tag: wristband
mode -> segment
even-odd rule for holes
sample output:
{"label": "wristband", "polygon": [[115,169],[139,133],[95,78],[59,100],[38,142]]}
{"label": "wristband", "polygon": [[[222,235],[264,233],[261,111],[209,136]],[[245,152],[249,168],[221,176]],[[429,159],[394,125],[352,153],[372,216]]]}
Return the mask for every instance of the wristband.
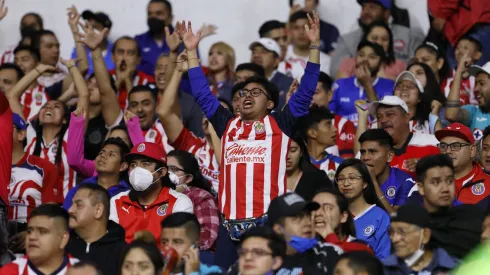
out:
{"label": "wristband", "polygon": [[311,45],[310,45],[309,49],[315,49],[321,51],[322,50],[322,46],[321,45],[317,45],[313,44]]}
{"label": "wristband", "polygon": [[35,67],[35,71],[40,74],[43,74],[37,69],[39,68]]}
{"label": "wristband", "polygon": [[460,107],[460,101],[447,101],[446,103],[446,107]]}

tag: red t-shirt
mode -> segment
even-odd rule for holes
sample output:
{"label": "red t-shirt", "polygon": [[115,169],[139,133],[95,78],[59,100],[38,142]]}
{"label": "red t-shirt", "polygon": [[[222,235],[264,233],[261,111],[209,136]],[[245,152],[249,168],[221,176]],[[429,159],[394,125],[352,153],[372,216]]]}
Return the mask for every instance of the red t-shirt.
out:
{"label": "red t-shirt", "polygon": [[0,125],[2,125],[2,131],[0,131],[0,197],[4,204],[8,206],[8,186],[11,179],[12,151],[13,151],[13,131],[12,112],[10,108],[9,103],[6,98],[4,94],[0,90]]}
{"label": "red t-shirt", "polygon": [[457,200],[465,204],[475,204],[487,197],[490,193],[490,176],[483,172],[482,168],[479,164],[475,162],[472,170],[469,174],[459,179],[455,179],[455,186],[456,196]]}

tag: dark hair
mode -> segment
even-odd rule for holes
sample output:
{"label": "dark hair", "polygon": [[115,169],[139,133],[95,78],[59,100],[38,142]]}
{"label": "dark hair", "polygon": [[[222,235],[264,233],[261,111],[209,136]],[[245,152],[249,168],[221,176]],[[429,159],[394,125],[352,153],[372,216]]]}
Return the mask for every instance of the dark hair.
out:
{"label": "dark hair", "polygon": [[467,40],[474,44],[477,50],[477,51],[482,52],[482,45],[480,41],[468,35],[464,35],[459,39],[455,45],[456,45],[457,48],[457,44],[458,45],[460,41],[465,40]]}
{"label": "dark hair", "polygon": [[[362,161],[358,159],[350,158],[351,159],[346,159],[341,163],[337,169],[335,175],[336,180],[337,179],[342,170],[348,167],[352,167],[357,170],[360,174],[364,182],[366,182],[367,186],[363,191],[363,197],[368,204],[375,204],[380,208],[384,209],[384,207],[381,203],[376,195],[374,184],[370,175],[370,173],[366,165]],[[335,183],[338,189],[337,180]]]}
{"label": "dark hair", "polygon": [[[56,101],[63,105],[63,113],[62,123],[65,119],[66,123],[62,124],[56,136],[58,146],[56,150],[55,160],[54,162],[55,166],[58,166],[58,172],[61,174],[63,147],[62,148],[64,138],[69,126],[71,114],[66,104],[58,100],[51,100]],[[42,147],[43,137],[43,126],[40,122],[39,115],[34,122],[35,127],[34,127],[36,134],[36,140],[34,148],[33,155],[40,156]]]}
{"label": "dark hair", "polygon": [[143,250],[146,255],[150,260],[155,268],[155,275],[160,274],[164,266],[164,262],[161,254],[159,250],[155,244],[146,242],[141,240],[135,240],[124,249],[121,255],[121,258],[118,269],[118,274],[122,274],[122,270],[125,259],[131,250],[135,249],[139,249]]}
{"label": "dark hair", "polygon": [[218,97],[218,101],[221,103],[224,103],[225,104],[227,109],[232,113],[234,113],[234,111],[232,105],[227,99],[220,97]]}
{"label": "dark hair", "polygon": [[114,145],[118,147],[119,148],[120,158],[121,158],[120,163],[122,163],[125,161],[124,156],[130,152],[130,148],[128,146],[121,138],[117,137],[115,138],[108,138],[108,139],[104,141],[102,148],[103,148],[107,145]]}
{"label": "dark hair", "polygon": [[388,24],[382,21],[375,21],[366,27],[362,40],[367,40],[367,38],[370,33],[373,29],[377,27],[381,27],[385,29],[388,33],[389,39],[389,44],[388,49],[385,53],[385,64],[390,65],[394,63],[395,62],[395,58],[393,46],[393,34]]}
{"label": "dark hair", "polygon": [[190,238],[192,243],[198,242],[200,238],[200,227],[201,227],[197,218],[194,214],[189,213],[185,212],[177,212],[169,215],[162,220],[161,225],[162,230],[166,228],[185,228],[186,236]]}
{"label": "dark hair", "polygon": [[[133,155],[135,156],[131,156],[128,160],[128,157],[125,158],[129,165],[130,163],[134,161],[139,160],[146,161],[151,163],[155,163],[155,171],[156,171],[162,168],[167,168],[167,164],[164,162],[155,160],[155,159],[140,155]],[[164,187],[175,188],[175,186],[170,180],[168,172],[165,176],[160,179],[161,186]]]}
{"label": "dark hair", "polygon": [[113,132],[114,131],[119,130],[123,131],[127,134],[129,142],[130,142],[129,147],[130,150],[133,146],[132,142],[129,135],[127,127],[125,125],[121,124],[122,125],[118,125],[113,127],[109,130],[109,134]]}
{"label": "dark hair", "polygon": [[312,128],[317,126],[321,121],[326,120],[330,120],[334,118],[334,115],[325,107],[318,107],[314,106],[309,109],[308,114],[300,118],[296,125],[304,141],[307,142],[309,138],[308,135],[308,130]]}
{"label": "dark hair", "polygon": [[316,192],[315,196],[322,193],[327,193],[333,195],[335,198],[336,203],[339,208],[341,214],[347,211],[348,215],[346,222],[341,224],[339,228],[341,234],[346,237],[351,236],[356,237],[356,232],[354,220],[348,208],[349,204],[348,199],[341,193],[337,189],[329,188],[322,188]]}
{"label": "dark hair", "polygon": [[269,20],[262,24],[260,28],[259,29],[259,34],[260,38],[266,37],[270,31],[277,29],[284,28],[286,27],[286,24],[277,20]]}
{"label": "dark hair", "polygon": [[[117,92],[118,90],[116,84],[116,82],[113,77],[109,77],[110,85],[114,92]],[[91,79],[95,77],[95,72],[93,72],[93,73],[89,75],[86,79],[87,80]]]}
{"label": "dark hair", "polygon": [[483,134],[483,135],[481,139],[481,142],[483,142],[485,138],[487,138],[490,134],[490,126],[488,126],[484,129]]}
{"label": "dark hair", "polygon": [[432,168],[437,167],[449,167],[454,173],[454,168],[453,163],[449,156],[444,154],[437,154],[433,155],[430,155],[423,158],[416,162],[416,173],[417,181],[422,183],[425,179],[427,171]]}
{"label": "dark hair", "polygon": [[117,46],[117,43],[122,40],[129,40],[135,43],[136,44],[137,56],[140,57],[141,57],[141,50],[136,40],[132,37],[126,35],[119,37],[114,43],[111,52],[114,56],[115,55],[115,51]]}
{"label": "dark hair", "polygon": [[373,43],[367,40],[361,40],[358,45],[357,48],[357,52],[359,52],[362,48],[367,47],[369,47],[374,51],[376,55],[380,57],[380,61],[381,63],[385,63],[386,61],[386,54],[383,48],[383,47],[376,43]]}
{"label": "dark hair", "polygon": [[25,17],[29,16],[33,16],[35,18],[41,29],[42,30],[44,29],[44,25],[42,17],[37,13],[33,12],[29,12],[29,13],[24,14],[21,19],[21,23],[23,21]]}
{"label": "dark hair", "polygon": [[334,81],[329,75],[325,73],[320,71],[319,77],[318,79],[318,83],[321,83],[322,87],[324,90],[324,91],[328,93],[331,89],[334,82]]}
{"label": "dark hair", "polygon": [[308,19],[307,15],[308,13],[302,10],[300,10],[290,15],[288,23],[294,23],[298,20],[303,19]]}
{"label": "dark hair", "polygon": [[109,218],[110,210],[110,206],[109,202],[110,200],[110,196],[108,192],[105,188],[98,184],[86,183],[83,184],[80,184],[78,189],[77,192],[81,190],[85,189],[90,191],[90,195],[89,193],[91,204],[94,205],[100,203],[104,206],[104,216],[108,222]]}
{"label": "dark hair", "polygon": [[196,187],[204,190],[211,193],[211,187],[209,183],[205,180],[200,171],[200,167],[196,158],[194,155],[186,151],[180,150],[174,150],[168,153],[167,157],[172,157],[176,158],[177,162],[182,166],[185,173],[192,175],[193,179],[188,185],[189,186]]}
{"label": "dark hair", "polygon": [[385,146],[389,148],[387,149],[392,149],[394,145],[393,139],[385,130],[381,129],[367,129],[358,139],[361,144],[366,141],[374,141],[378,142],[380,146]]}
{"label": "dark hair", "polygon": [[30,220],[35,217],[40,216],[46,216],[50,218],[60,219],[62,222],[63,227],[62,231],[67,231],[68,229],[69,215],[67,211],[57,204],[43,204],[34,209],[29,217],[29,221]]}
{"label": "dark hair", "polygon": [[274,102],[274,108],[278,106],[279,98],[279,90],[276,85],[271,82],[266,78],[261,76],[253,76],[242,82],[237,84],[233,86],[232,91],[233,94],[237,91],[244,88],[244,87],[250,83],[255,83],[260,85],[264,88],[266,93],[268,94],[268,98]]}
{"label": "dark hair", "polygon": [[24,73],[21,68],[17,65],[13,63],[5,63],[1,65],[0,66],[0,71],[5,70],[13,70],[16,72],[17,76],[17,81],[18,81],[24,77]]}
{"label": "dark hair", "polygon": [[72,265],[70,269],[76,269],[80,268],[91,267],[95,270],[95,274],[98,275],[104,275],[97,267],[94,263],[87,261],[81,261],[79,262],[78,262],[73,265]]}
{"label": "dark hair", "polygon": [[37,31],[37,35],[34,35],[33,38],[31,42],[31,47],[39,51],[40,49],[41,40],[42,36],[47,35],[52,35],[56,37],[55,33],[53,31],[49,30],[42,30],[38,32]]}
{"label": "dark hair", "polygon": [[430,41],[426,41],[418,47],[415,52],[415,54],[418,50],[422,49],[426,49],[430,54],[435,55],[437,60],[441,59],[442,58],[444,62],[444,63],[440,70],[439,71],[439,79],[441,83],[445,79],[450,76],[451,72],[451,69],[444,50],[436,45],[436,44]]}
{"label": "dark hair", "polygon": [[155,103],[157,103],[157,94],[155,90],[150,87],[146,85],[139,85],[135,86],[129,91],[128,96],[128,101],[130,97],[133,94],[140,92],[149,92],[151,95]]}
{"label": "dark hair", "polygon": [[308,167],[311,168],[317,168],[311,163],[310,158],[310,156],[308,151],[307,146],[300,132],[295,130],[291,138],[295,143],[297,143],[299,148],[301,152],[301,154],[299,162],[299,169],[303,171]]}
{"label": "dark hair", "polygon": [[419,122],[422,126],[426,120],[428,120],[432,107],[432,101],[435,100],[445,104],[446,98],[441,90],[440,86],[437,81],[434,73],[431,68],[427,65],[423,63],[417,62],[412,62],[407,68],[409,71],[411,67],[416,65],[422,67],[425,73],[426,77],[426,85],[424,88],[424,93],[419,93],[419,97],[420,101],[417,105],[417,109],[414,117]]}
{"label": "dark hair", "polygon": [[346,253],[342,254],[338,260],[337,263],[344,259],[347,260],[347,265],[353,270],[355,274],[358,274],[365,271],[369,275],[384,275],[383,265],[380,260],[368,252],[366,251],[354,251]]}
{"label": "dark hair", "polygon": [[172,6],[170,2],[166,0],[152,0],[148,3],[150,4],[151,3],[160,3],[164,4],[167,8],[170,14],[172,14]]}
{"label": "dark hair", "polygon": [[253,63],[241,63],[236,67],[235,72],[240,72],[238,71],[246,70],[254,72],[255,76],[265,77],[265,73],[264,68],[260,65]]}
{"label": "dark hair", "polygon": [[14,55],[21,51],[28,51],[31,56],[38,62],[40,61],[40,55],[39,50],[36,49],[30,46],[22,45],[18,45],[14,50]]}
{"label": "dark hair", "polygon": [[269,227],[265,226],[263,227],[254,227],[247,231],[242,237],[240,241],[240,248],[247,239],[252,238],[261,238],[267,240],[268,242],[267,244],[272,253],[273,258],[277,256],[284,257],[287,246],[286,248],[286,243],[284,239],[276,233]]}

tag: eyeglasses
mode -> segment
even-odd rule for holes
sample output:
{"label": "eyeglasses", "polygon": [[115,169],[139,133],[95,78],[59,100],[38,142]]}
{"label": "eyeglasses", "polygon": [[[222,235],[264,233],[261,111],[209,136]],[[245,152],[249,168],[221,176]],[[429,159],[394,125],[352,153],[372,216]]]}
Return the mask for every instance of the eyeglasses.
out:
{"label": "eyeglasses", "polygon": [[396,234],[400,235],[403,238],[410,234],[421,230],[420,228],[416,228],[412,230],[408,230],[401,228],[397,229],[389,228],[388,231],[390,237],[392,237]]}
{"label": "eyeglasses", "polygon": [[176,166],[168,166],[168,170],[174,173],[180,171],[184,172],[184,173],[186,172],[182,169]]}
{"label": "eyeglasses", "polygon": [[263,93],[266,97],[270,99],[267,93],[262,90],[263,89],[257,88],[253,88],[249,90],[245,89],[242,89],[238,91],[239,96],[241,97],[245,97],[249,94],[253,97],[257,97],[261,94]]}
{"label": "eyeglasses", "polygon": [[468,143],[464,143],[456,142],[454,143],[449,144],[445,143],[440,143],[438,144],[438,148],[439,148],[441,152],[446,152],[450,147],[451,151],[457,151],[461,150],[461,148],[466,146],[470,146],[472,145]]}
{"label": "eyeglasses", "polygon": [[267,250],[257,248],[251,249],[240,248],[239,250],[238,248],[238,253],[239,257],[244,257],[249,253],[251,253],[253,259],[254,258],[255,258],[267,256],[271,256],[272,254],[271,252],[265,251]]}
{"label": "eyeglasses", "polygon": [[362,179],[362,176],[353,174],[349,174],[348,177],[341,177],[335,178],[335,182],[338,184],[343,184],[348,180],[349,183],[355,182],[356,181]]}

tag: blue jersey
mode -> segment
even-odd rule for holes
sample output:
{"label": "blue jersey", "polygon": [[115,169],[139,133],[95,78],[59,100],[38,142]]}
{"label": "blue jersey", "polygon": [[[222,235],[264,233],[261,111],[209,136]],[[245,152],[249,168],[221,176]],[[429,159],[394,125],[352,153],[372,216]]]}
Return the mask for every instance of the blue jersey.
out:
{"label": "blue jersey", "polygon": [[385,197],[392,206],[399,206],[404,205],[409,193],[415,182],[411,176],[405,172],[397,168],[391,168],[390,174],[388,178],[381,186],[383,192]]}
{"label": "blue jersey", "polygon": [[[366,100],[367,97],[363,87],[358,82],[354,75],[353,77],[345,78],[336,80],[333,86],[333,97],[329,104],[329,110],[336,114],[346,118],[351,121],[357,126],[358,117],[354,102],[361,99]],[[386,95],[393,95],[394,84],[393,80],[377,77],[373,83],[373,87],[379,100]]]}
{"label": "blue jersey", "polygon": [[390,253],[391,244],[388,231],[390,224],[390,219],[388,213],[375,205],[371,205],[362,213],[354,217],[357,238],[364,241],[372,248],[375,253],[375,256],[381,259],[388,257]]}
{"label": "blue jersey", "polygon": [[469,113],[469,120],[467,121],[463,121],[462,123],[468,126],[473,132],[474,137],[476,141],[480,140],[482,138],[484,129],[488,126],[490,125],[490,113],[483,113],[479,107],[474,105],[465,105],[461,108]]}

